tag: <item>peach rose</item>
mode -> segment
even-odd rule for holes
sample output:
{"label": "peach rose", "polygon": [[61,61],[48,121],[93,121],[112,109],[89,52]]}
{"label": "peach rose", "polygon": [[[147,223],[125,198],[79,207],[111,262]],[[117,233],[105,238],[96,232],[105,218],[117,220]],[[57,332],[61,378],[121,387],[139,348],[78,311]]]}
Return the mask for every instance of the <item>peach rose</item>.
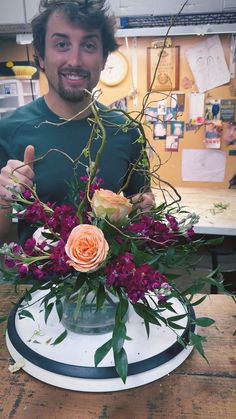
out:
{"label": "peach rose", "polygon": [[93,271],[99,268],[106,258],[109,248],[108,244],[101,229],[95,226],[87,224],[82,224],[75,227],[71,232],[68,238],[65,248],[66,253],[69,258],[68,264],[76,270],[80,272],[88,272]]}
{"label": "peach rose", "polygon": [[99,189],[101,190],[95,190],[94,194],[92,198],[91,205],[93,211],[96,216],[100,218],[104,218],[107,216],[111,222],[118,222],[124,218],[130,213],[132,209],[132,205],[127,198],[119,194],[116,194],[109,190]]}

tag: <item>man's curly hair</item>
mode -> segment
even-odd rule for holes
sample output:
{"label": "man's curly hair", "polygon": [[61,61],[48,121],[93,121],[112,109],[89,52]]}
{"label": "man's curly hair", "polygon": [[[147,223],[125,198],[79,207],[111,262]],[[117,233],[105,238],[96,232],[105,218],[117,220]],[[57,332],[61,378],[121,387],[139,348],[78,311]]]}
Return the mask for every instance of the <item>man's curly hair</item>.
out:
{"label": "man's curly hair", "polygon": [[44,59],[45,55],[45,36],[46,34],[48,21],[51,15],[56,11],[60,13],[70,22],[74,25],[77,25],[87,30],[92,29],[100,30],[102,41],[104,58],[106,58],[110,52],[115,51],[118,47],[115,37],[115,17],[108,14],[108,9],[105,5],[105,0],[41,0],[39,6],[39,13],[31,22],[33,38],[34,54],[35,63],[40,69],[39,58],[40,57]]}

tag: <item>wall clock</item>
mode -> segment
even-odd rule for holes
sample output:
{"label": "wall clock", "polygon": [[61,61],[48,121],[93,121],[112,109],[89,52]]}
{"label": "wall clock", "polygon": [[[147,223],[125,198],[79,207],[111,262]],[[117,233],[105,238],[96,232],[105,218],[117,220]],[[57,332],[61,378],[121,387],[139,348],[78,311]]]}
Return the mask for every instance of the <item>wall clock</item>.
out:
{"label": "wall clock", "polygon": [[100,81],[104,84],[110,86],[114,86],[122,82],[125,78],[128,72],[128,62],[126,58],[121,52],[117,51],[114,52],[109,54],[104,68],[100,76]]}

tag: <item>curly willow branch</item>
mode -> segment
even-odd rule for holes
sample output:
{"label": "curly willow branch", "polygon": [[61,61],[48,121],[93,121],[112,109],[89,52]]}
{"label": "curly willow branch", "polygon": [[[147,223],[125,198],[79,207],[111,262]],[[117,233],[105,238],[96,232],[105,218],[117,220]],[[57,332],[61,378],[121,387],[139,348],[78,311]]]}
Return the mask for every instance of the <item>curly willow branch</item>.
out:
{"label": "curly willow branch", "polygon": [[[86,188],[86,193],[77,210],[78,217],[82,222],[82,212],[87,203],[90,199],[89,194],[90,186],[96,175],[98,170],[101,158],[106,142],[106,131],[104,125],[116,128],[125,132],[129,129],[138,129],[140,133],[140,137],[136,141],[142,142],[142,147],[140,155],[136,162],[131,166],[126,174],[126,178],[125,182],[119,191],[119,193],[123,192],[127,187],[134,172],[142,173],[144,177],[148,180],[146,187],[142,188],[141,194],[152,186],[152,189],[157,189],[161,191],[163,201],[167,206],[179,202],[181,198],[174,186],[167,181],[161,179],[158,173],[160,167],[168,161],[169,159],[162,163],[160,157],[147,138],[142,120],[145,115],[146,106],[149,105],[149,100],[155,80],[160,61],[164,50],[169,32],[177,17],[182,11],[188,0],[186,0],[182,6],[178,14],[174,16],[165,36],[163,46],[156,65],[149,90],[143,98],[141,110],[133,117],[130,115],[135,112],[127,112],[121,109],[115,109],[117,112],[122,113],[125,117],[125,121],[123,125],[116,126],[109,121],[109,113],[114,111],[114,109],[108,109],[106,111],[107,118],[101,118],[99,114],[99,109],[96,104],[97,99],[101,93],[101,89],[93,94],[85,89],[85,92],[91,97],[91,101],[85,108],[68,119],[64,118],[63,122],[55,123],[48,121],[43,121],[37,128],[44,124],[59,126],[63,125],[77,118],[90,109],[91,109],[93,116],[86,119],[92,124],[92,129],[90,137],[88,140],[86,151],[88,152],[89,164],[89,176]],[[85,166],[80,160],[84,150],[80,154],[76,159],[72,159],[68,154],[58,149],[50,149],[42,156],[19,166],[13,170],[12,175],[17,170],[23,167],[27,164],[31,164],[39,161],[47,157],[49,153],[54,152],[60,153],[71,161],[75,170],[78,164]],[[91,146],[95,136],[98,132],[101,142],[93,167],[90,152]],[[150,164],[147,157],[146,150],[147,145],[154,154],[157,159],[157,163],[150,171]],[[172,202],[168,204],[168,200],[165,195],[168,195]],[[146,167],[141,167],[144,160]],[[150,184],[152,180],[152,185]]]}

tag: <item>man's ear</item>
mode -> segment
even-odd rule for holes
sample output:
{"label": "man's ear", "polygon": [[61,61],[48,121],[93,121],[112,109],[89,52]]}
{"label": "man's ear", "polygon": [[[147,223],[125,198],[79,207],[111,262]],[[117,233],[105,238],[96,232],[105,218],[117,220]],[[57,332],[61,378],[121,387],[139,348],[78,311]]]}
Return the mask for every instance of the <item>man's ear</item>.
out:
{"label": "man's ear", "polygon": [[43,58],[38,55],[38,60],[40,67],[41,70],[44,71],[45,67]]}

